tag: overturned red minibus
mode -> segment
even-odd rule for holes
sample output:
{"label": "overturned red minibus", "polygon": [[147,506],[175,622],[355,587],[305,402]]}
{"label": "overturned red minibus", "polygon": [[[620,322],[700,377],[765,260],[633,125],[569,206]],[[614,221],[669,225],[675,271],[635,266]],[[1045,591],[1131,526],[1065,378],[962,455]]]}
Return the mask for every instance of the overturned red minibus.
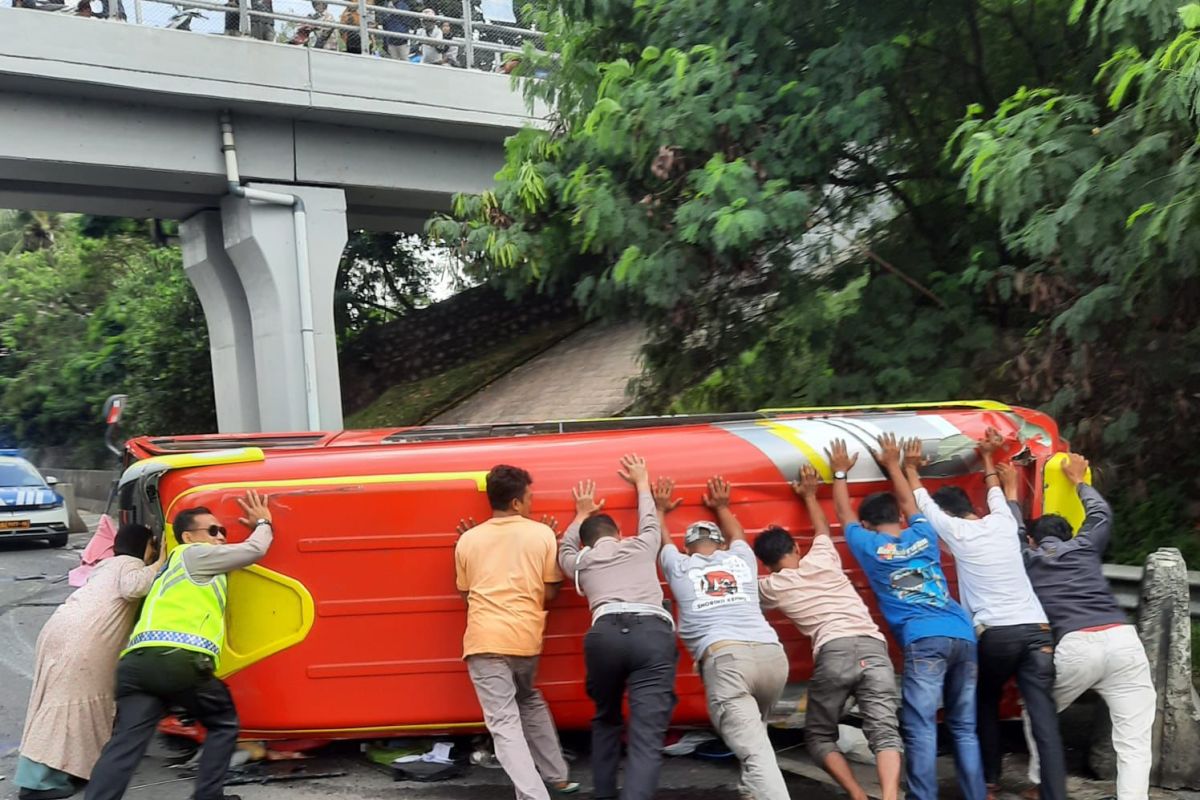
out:
{"label": "overturned red minibus", "polygon": [[[263,563],[231,575],[227,643],[220,668],[233,693],[247,738],[361,738],[376,735],[451,733],[482,729],[481,713],[460,654],[466,610],[454,584],[453,552],[459,518],[488,516],[484,477],[494,463],[516,464],[532,472],[535,511],[567,523],[574,513],[570,489],[581,478],[594,478],[609,511],[627,533],[635,530],[636,493],[616,475],[619,456],[632,452],[646,457],[652,474],[674,477],[683,505],[668,518],[677,542],[688,522],[711,517],[699,500],[707,478],[719,473],[734,484],[733,507],[751,537],[770,524],[784,525],[807,547],[813,526],[787,484],[803,463],[811,463],[828,483],[831,477],[824,451],[834,437],[862,454],[850,475],[851,494],[859,498],[888,485],[867,451],[881,432],[920,438],[932,460],[923,471],[928,485],[960,484],[982,506],[984,489],[974,444],[990,424],[1005,436],[1004,456],[1020,467],[1023,509],[1030,518],[1052,510],[1079,524],[1083,509],[1058,469],[1047,469],[1067,449],[1053,420],[1041,413],[986,400],[882,407],[765,410],[751,413],[359,431],[137,438],[128,442],[119,495],[122,516],[163,530],[169,547],[175,543],[169,522],[182,508],[204,504],[230,523],[240,515],[234,499],[252,487],[269,495],[276,523],[276,541]],[[585,729],[594,711],[585,692],[582,637],[591,622],[584,599],[568,589],[550,607],[539,682],[560,728]],[[782,617],[772,616],[791,660],[790,687],[777,710],[782,723],[802,721],[805,684],[812,668],[810,644]],[[708,724],[700,678],[681,648],[675,725]],[[878,618],[877,606],[835,523],[834,536],[851,579]],[[833,519],[828,485],[819,496]],[[945,556],[947,576],[954,587],[954,564]],[[248,535],[235,526],[231,542]]]}

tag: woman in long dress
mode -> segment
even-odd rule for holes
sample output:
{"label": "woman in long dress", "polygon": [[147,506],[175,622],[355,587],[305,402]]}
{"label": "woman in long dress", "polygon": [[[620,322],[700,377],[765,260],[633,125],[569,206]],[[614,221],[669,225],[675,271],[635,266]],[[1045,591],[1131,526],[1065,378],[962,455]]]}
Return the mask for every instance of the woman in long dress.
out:
{"label": "woman in long dress", "polygon": [[20,789],[19,800],[43,800],[69,797],[88,779],[105,743],[111,736],[115,711],[115,675],[119,654],[127,644],[141,604],[162,564],[149,528],[138,524],[126,524],[115,534],[114,555],[97,566],[85,585],[75,591],[53,614],[42,629],[37,642],[34,680],[14,782]]}

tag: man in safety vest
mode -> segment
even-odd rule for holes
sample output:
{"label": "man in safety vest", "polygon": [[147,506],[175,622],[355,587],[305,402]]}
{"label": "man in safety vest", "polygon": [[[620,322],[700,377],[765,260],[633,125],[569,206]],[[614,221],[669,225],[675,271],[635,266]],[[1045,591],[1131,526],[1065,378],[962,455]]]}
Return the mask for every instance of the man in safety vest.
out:
{"label": "man in safety vest", "polygon": [[239,729],[237,713],[226,685],[214,676],[224,641],[228,573],[255,563],[265,555],[274,538],[267,498],[252,490],[237,500],[246,515],[239,521],[253,531],[244,543],[226,545],[226,529],[206,507],[187,508],[174,518],[173,526],[178,542],[150,590],[126,650],[122,653],[117,673],[117,712],[113,735],[100,756],[84,796],[89,800],[115,800],[121,798],[168,705],[183,706],[207,731],[193,797],[197,800],[235,799],[223,792],[224,781]]}

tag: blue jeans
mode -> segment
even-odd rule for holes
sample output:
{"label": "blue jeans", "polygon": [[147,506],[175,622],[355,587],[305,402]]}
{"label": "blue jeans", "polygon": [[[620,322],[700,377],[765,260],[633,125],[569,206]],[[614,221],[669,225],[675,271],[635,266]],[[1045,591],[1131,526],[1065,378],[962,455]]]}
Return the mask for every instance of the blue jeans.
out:
{"label": "blue jeans", "polygon": [[938,796],[937,765],[937,713],[944,696],[945,722],[953,740],[958,779],[963,797],[967,800],[985,800],[987,792],[976,725],[976,688],[978,665],[975,641],[945,637],[927,637],[912,642],[905,648],[900,720],[906,753],[907,796],[913,800],[936,800]]}

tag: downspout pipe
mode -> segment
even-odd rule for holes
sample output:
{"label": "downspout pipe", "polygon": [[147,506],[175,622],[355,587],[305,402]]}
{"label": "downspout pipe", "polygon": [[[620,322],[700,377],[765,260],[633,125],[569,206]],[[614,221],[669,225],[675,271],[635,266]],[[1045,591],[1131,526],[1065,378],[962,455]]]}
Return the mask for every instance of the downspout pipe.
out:
{"label": "downspout pipe", "polygon": [[242,185],[238,167],[235,141],[231,115],[227,110],[220,115],[221,147],[224,156],[228,191],[232,195],[250,200],[288,207],[292,209],[301,322],[300,329],[305,386],[306,414],[307,430],[314,431],[321,430],[319,393],[317,383],[315,338],[311,273],[308,246],[306,209],[302,198],[298,195],[255,189]]}

